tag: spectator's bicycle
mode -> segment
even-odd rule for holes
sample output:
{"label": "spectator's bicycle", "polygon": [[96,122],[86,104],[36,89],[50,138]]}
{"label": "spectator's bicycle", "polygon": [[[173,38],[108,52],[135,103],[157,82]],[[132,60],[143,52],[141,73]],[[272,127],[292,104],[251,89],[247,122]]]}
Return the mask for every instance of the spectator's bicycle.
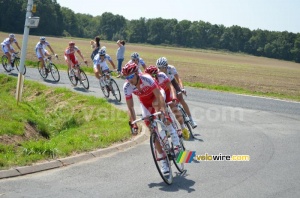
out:
{"label": "spectator's bicycle", "polygon": [[100,77],[103,78],[99,81],[100,87],[105,97],[108,98],[111,92],[112,94],[116,99],[119,103],[121,100],[121,95],[120,90],[116,82],[112,77],[111,74],[114,71],[108,71],[110,72],[106,72]]}
{"label": "spectator's bicycle", "polygon": [[38,70],[40,74],[43,79],[46,79],[49,73],[51,73],[51,75],[55,82],[58,82],[60,80],[60,76],[59,71],[54,63],[52,63],[52,57],[50,56],[44,58],[44,63],[45,67],[43,69],[42,66],[42,62],[40,61],[38,61]]}
{"label": "spectator's bicycle", "polygon": [[[20,63],[20,59],[18,55],[19,53],[20,52],[16,52],[11,54],[11,65],[13,69],[11,71],[9,67],[8,69],[8,57],[4,54],[1,59],[2,64],[4,68],[7,72],[11,72],[14,68],[15,67],[19,72],[19,68],[18,68]],[[24,70],[23,75],[25,75],[26,71],[26,67],[24,64]]]}
{"label": "spectator's bicycle", "polygon": [[[190,119],[183,107],[179,102],[177,105],[177,107],[182,115],[183,119],[184,119],[184,123],[185,125],[188,129],[192,138],[195,138],[194,135],[192,128],[192,126],[190,122]],[[179,92],[179,94],[182,94],[182,92]]]}
{"label": "spectator's bicycle", "polygon": [[[150,122],[149,126],[150,132],[150,143],[151,151],[155,164],[160,175],[164,181],[166,183],[170,185],[171,184],[173,180],[173,176],[171,166],[173,160],[173,162],[180,173],[186,172],[185,171],[181,165],[176,162],[177,154],[176,156],[175,151],[172,143],[168,143],[173,141],[169,141],[169,135],[166,133],[166,135],[164,139],[162,139],[158,128],[159,125],[162,131],[167,132],[164,123],[158,119],[155,118],[155,116],[162,114],[160,111],[149,116],[138,119],[132,122],[132,126],[133,125],[138,122],[144,120],[149,120]],[[162,165],[158,162],[162,160],[166,160],[169,170],[169,172],[163,173],[162,169]],[[155,146],[156,142],[157,143],[162,146],[162,157],[158,157],[158,152]]]}
{"label": "spectator's bicycle", "polygon": [[77,86],[78,82],[80,82],[85,89],[89,89],[89,81],[87,76],[84,71],[80,68],[81,63],[77,64],[75,64],[74,67],[73,66],[69,72],[69,67],[67,72],[69,79],[73,86]]}

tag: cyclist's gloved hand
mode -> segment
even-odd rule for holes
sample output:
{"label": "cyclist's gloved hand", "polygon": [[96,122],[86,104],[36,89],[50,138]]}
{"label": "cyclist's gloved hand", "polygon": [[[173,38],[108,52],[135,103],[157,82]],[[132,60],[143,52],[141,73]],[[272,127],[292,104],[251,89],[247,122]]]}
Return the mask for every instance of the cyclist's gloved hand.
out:
{"label": "cyclist's gloved hand", "polygon": [[177,98],[173,98],[172,100],[174,104],[175,102],[175,104],[179,103],[179,100]]}
{"label": "cyclist's gloved hand", "polygon": [[137,124],[131,124],[131,122],[129,119],[129,124],[132,134],[137,134],[138,132],[138,128]]}
{"label": "cyclist's gloved hand", "polygon": [[55,54],[55,57],[58,58],[58,56],[59,55]]}
{"label": "cyclist's gloved hand", "polygon": [[84,60],[84,63],[87,64],[88,63],[87,60]]}
{"label": "cyclist's gloved hand", "polygon": [[188,95],[186,93],[186,90],[185,89],[181,89],[181,91],[184,95]]}

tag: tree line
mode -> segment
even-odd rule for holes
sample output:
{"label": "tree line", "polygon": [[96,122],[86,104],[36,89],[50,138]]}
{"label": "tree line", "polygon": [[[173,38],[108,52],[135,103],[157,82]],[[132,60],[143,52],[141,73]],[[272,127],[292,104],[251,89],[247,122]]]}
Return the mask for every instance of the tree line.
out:
{"label": "tree line", "polygon": [[[30,34],[47,36],[93,38],[98,35],[104,40],[111,40],[115,41],[121,39],[131,43],[146,43],[156,45],[162,45],[195,48],[222,50],[226,50],[234,52],[241,52],[253,55],[292,61],[300,63],[300,33],[295,33],[284,31],[283,32],[263,30],[259,29],[253,30],[235,25],[227,28],[223,25],[217,25],[202,21],[195,21],[157,18],[149,19],[142,17],[140,19],[128,20],[119,14],[115,15],[109,12],[96,16],[88,14],[75,13],[70,9],[59,5],[56,0],[33,0],[37,7],[37,11],[34,15],[40,17],[40,22],[38,28],[30,29]],[[6,32],[23,33],[27,2],[23,0],[0,0],[0,30]]]}

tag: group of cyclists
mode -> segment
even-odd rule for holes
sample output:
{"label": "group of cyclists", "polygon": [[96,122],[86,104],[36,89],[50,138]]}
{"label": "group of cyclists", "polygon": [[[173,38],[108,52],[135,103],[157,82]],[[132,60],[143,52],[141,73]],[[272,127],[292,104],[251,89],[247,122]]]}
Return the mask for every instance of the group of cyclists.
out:
{"label": "group of cyclists", "polygon": [[[130,122],[135,120],[136,116],[134,108],[133,94],[137,96],[141,104],[142,114],[143,117],[149,116],[157,111],[161,111],[165,117],[167,129],[171,136],[172,142],[175,147],[179,145],[179,138],[177,132],[170,123],[166,108],[167,108],[166,103],[174,101],[169,105],[180,124],[183,138],[185,139],[189,139],[189,130],[185,127],[183,119],[176,106],[176,102],[180,102],[184,108],[189,117],[192,128],[198,127],[192,117],[188,106],[183,97],[186,92],[176,69],[173,65],[169,65],[167,58],[163,57],[158,58],[155,65],[151,65],[147,67],[144,61],[137,52],[131,53],[131,58],[122,69],[120,74],[125,80],[123,88],[130,119]],[[109,71],[108,61],[116,71],[117,69],[112,59],[106,52],[106,46],[100,48],[100,44],[96,46],[98,49],[98,53],[92,56],[93,66],[95,77],[100,81],[104,73]],[[64,57],[69,69],[78,63],[75,53],[76,51],[87,65],[87,62],[79,49],[72,40],[64,52]],[[35,50],[37,58],[43,63],[46,56],[50,56],[50,54],[46,49],[47,46],[54,56],[58,57],[45,37],[40,37],[40,41],[36,45]],[[9,34],[9,37],[7,38],[1,43],[3,52],[5,53],[8,58],[8,67],[11,71],[14,68],[10,65],[11,61],[11,54],[15,52],[11,44],[15,44],[21,50],[16,39],[14,34]],[[162,160],[163,171],[168,173],[168,167],[166,162]],[[132,128],[137,129],[138,127],[135,123]],[[145,125],[149,125],[148,121],[145,121]],[[44,64],[42,66],[44,69]]]}

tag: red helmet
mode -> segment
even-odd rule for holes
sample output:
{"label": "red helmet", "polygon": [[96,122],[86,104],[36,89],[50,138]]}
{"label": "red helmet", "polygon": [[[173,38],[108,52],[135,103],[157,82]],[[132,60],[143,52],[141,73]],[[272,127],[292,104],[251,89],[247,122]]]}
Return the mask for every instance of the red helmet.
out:
{"label": "red helmet", "polygon": [[123,76],[129,76],[129,75],[138,71],[138,67],[136,63],[128,63],[122,68],[122,72]]}
{"label": "red helmet", "polygon": [[146,68],[145,73],[147,73],[151,75],[155,74],[155,76],[158,72],[158,68],[156,66],[152,65],[150,65],[150,66]]}
{"label": "red helmet", "polygon": [[71,41],[69,42],[69,46],[74,46],[75,44],[75,42]]}

